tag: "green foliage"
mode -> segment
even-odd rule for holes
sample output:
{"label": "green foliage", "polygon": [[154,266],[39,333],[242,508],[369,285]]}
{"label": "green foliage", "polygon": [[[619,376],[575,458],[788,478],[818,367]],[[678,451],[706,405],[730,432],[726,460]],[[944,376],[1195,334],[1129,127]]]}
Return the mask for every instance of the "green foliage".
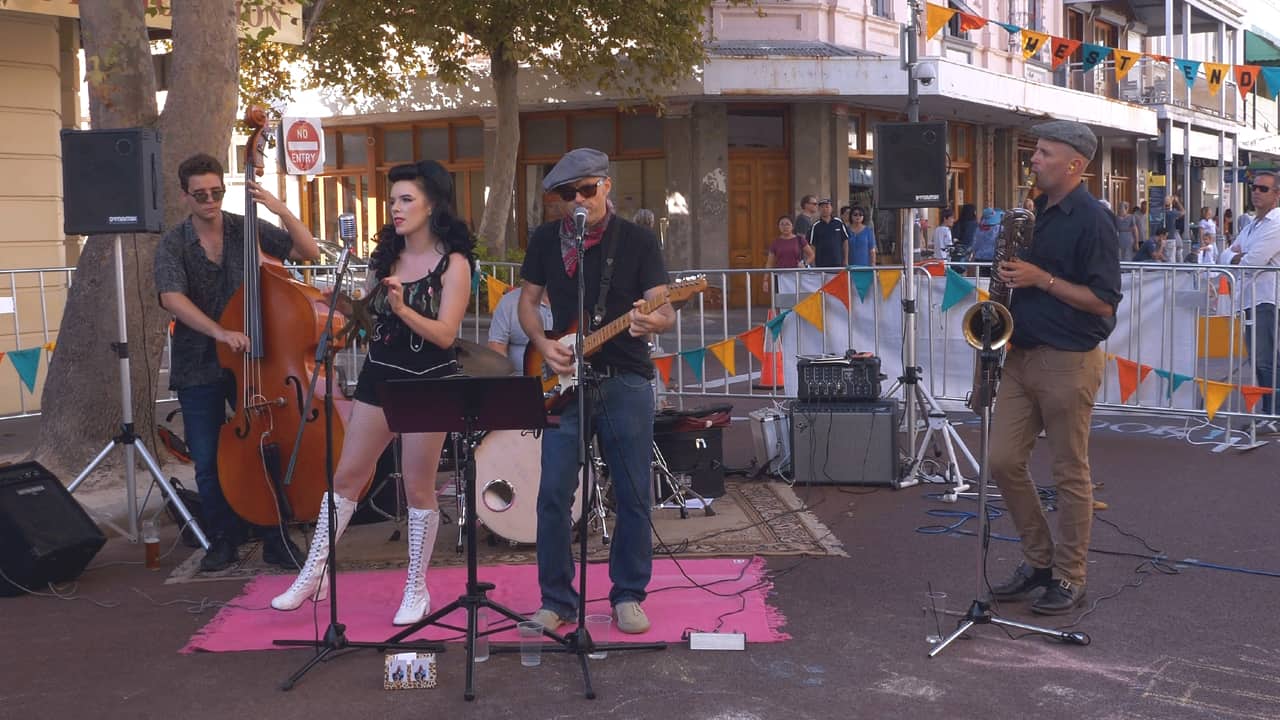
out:
{"label": "green foliage", "polygon": [[300,59],[307,69],[304,82],[309,87],[334,87],[345,92],[390,98],[403,97],[412,79],[433,76],[447,84],[458,85],[473,81],[472,65],[487,67],[487,57],[500,50],[534,71],[555,72],[569,83],[659,101],[665,89],[691,76],[705,57],[702,29],[709,0],[600,0],[586,5],[537,0],[330,0],[318,6],[310,42],[305,48],[277,47],[270,51],[252,48],[243,67],[242,90],[255,96],[286,95],[294,88],[278,68],[283,60]]}

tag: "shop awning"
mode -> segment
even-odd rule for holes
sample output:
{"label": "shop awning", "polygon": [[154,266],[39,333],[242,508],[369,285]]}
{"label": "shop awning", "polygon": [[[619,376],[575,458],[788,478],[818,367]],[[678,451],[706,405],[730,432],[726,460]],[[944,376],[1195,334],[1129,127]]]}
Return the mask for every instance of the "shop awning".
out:
{"label": "shop awning", "polygon": [[1246,30],[1244,34],[1245,38],[1244,51],[1246,64],[1263,65],[1280,65],[1280,48],[1277,44],[1280,39],[1271,39],[1251,30]]}

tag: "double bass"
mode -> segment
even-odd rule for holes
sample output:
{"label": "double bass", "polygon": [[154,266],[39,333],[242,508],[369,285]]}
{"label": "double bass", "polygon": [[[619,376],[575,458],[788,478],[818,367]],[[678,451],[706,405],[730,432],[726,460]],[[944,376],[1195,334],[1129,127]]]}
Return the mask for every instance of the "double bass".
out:
{"label": "double bass", "polygon": [[[221,488],[230,507],[246,521],[265,526],[316,520],[323,494],[327,490],[324,385],[323,366],[314,396],[309,400],[311,376],[317,370],[315,357],[327,315],[327,305],[320,290],[292,278],[286,268],[273,258],[264,259],[259,249],[256,204],[249,192],[249,183],[262,174],[270,122],[262,108],[251,108],[245,121],[254,130],[248,142],[245,173],[244,254],[245,278],[218,320],[224,328],[247,335],[250,348],[240,353],[221,343],[217,345],[218,362],[234,376],[234,414],[221,429],[217,461]],[[332,420],[335,465],[346,427],[341,413],[335,409]],[[293,475],[286,477],[286,469],[293,454],[297,457]],[[335,338],[341,327],[335,315]]]}

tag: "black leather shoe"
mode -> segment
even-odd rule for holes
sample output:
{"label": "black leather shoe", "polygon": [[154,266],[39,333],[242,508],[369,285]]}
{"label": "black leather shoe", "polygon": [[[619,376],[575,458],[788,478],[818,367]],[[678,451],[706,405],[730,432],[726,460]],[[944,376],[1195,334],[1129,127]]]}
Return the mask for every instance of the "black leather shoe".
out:
{"label": "black leather shoe", "polygon": [[300,570],[306,555],[293,543],[292,539],[282,538],[278,530],[265,536],[263,540],[263,560],[269,564],[292,570]]}
{"label": "black leather shoe", "polygon": [[1043,615],[1060,615],[1069,613],[1083,602],[1085,595],[1085,589],[1083,585],[1074,584],[1064,580],[1055,580],[1031,606],[1032,612]]}
{"label": "black leather shoe", "polygon": [[225,537],[220,537],[213,540],[210,548],[200,562],[200,572],[214,572],[226,569],[238,560],[237,546]]}
{"label": "black leather shoe", "polygon": [[997,599],[1004,600],[1012,600],[1023,599],[1033,591],[1043,588],[1048,588],[1053,582],[1052,572],[1051,568],[1034,568],[1025,562],[1021,562],[1015,570],[1012,576],[1006,581],[991,588],[992,596]]}

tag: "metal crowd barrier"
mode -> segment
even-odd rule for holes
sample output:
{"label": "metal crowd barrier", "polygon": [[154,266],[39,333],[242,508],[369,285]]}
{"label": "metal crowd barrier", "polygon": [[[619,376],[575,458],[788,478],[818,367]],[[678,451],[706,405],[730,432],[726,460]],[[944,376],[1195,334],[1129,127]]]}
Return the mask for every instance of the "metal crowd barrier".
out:
{"label": "metal crowd barrier", "polygon": [[[843,354],[846,350],[869,351],[880,357],[889,388],[903,370],[901,266],[878,266],[873,269],[706,270],[672,271],[672,278],[703,274],[711,287],[679,308],[674,329],[652,339],[654,354],[665,371],[658,393],[674,403],[724,398],[787,399],[795,397],[795,356]],[[1246,313],[1264,287],[1280,295],[1280,268],[1244,268],[1237,266],[1123,263],[1124,297],[1117,314],[1117,328],[1102,347],[1110,356],[1096,406],[1101,410],[1206,422],[1212,412],[1215,423],[1240,426],[1280,418],[1276,411],[1263,415],[1260,402],[1250,409],[1248,392],[1258,395],[1254,360],[1249,356],[1258,330]],[[983,264],[931,261],[915,266],[917,309],[917,365],[926,388],[946,407],[958,409],[970,390],[974,353],[964,341],[959,321],[988,279],[977,275]],[[19,297],[7,340],[11,349],[57,339],[46,296],[63,293],[73,280],[74,267],[3,271],[12,297]],[[518,264],[484,263],[460,336],[484,344],[489,330],[488,276],[509,287],[518,281]],[[342,381],[353,387],[364,348],[355,346],[343,349],[338,362]],[[16,382],[17,402],[0,419],[36,415],[38,401]],[[299,277],[321,288],[331,285],[334,265],[298,267]],[[352,266],[349,288],[364,288],[367,265]],[[160,367],[160,388],[167,388],[168,351]],[[957,302],[953,297],[965,289],[964,282],[977,286]],[[826,287],[818,301],[811,296]]]}

